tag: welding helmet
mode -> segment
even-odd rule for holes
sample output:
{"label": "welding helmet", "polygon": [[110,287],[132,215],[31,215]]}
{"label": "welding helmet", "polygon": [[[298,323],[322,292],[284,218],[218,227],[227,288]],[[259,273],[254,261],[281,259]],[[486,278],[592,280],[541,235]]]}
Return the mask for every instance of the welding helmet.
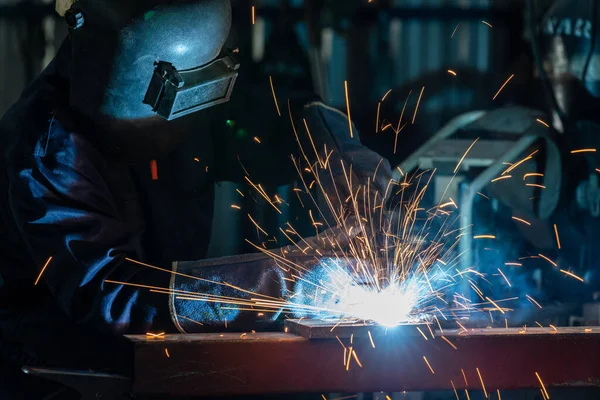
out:
{"label": "welding helmet", "polygon": [[537,65],[537,70],[544,85],[554,113],[558,119],[556,127],[566,133],[575,131],[581,120],[600,123],[600,50],[596,45],[600,33],[597,28],[600,18],[600,8],[597,0],[583,0],[575,2],[566,0],[555,0],[544,7],[536,6],[536,1],[529,0],[530,23],[534,57]]}
{"label": "welding helmet", "polygon": [[69,27],[72,52],[69,105],[82,114],[97,120],[105,118],[118,121],[145,120],[156,116],[169,121],[229,100],[237,75],[238,63],[234,53],[223,49],[231,24],[231,6],[229,0],[78,0],[58,0],[57,11],[64,14]]}

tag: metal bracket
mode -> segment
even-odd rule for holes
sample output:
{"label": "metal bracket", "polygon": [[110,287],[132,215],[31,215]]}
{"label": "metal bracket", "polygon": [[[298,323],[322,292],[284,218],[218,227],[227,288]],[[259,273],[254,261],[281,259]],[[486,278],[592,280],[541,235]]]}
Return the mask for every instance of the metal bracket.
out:
{"label": "metal bracket", "polygon": [[45,368],[23,367],[22,371],[29,375],[50,380],[59,383],[75,390],[82,395],[81,400],[132,400],[130,395],[132,386],[131,379],[122,375],[84,371],[61,369]]}

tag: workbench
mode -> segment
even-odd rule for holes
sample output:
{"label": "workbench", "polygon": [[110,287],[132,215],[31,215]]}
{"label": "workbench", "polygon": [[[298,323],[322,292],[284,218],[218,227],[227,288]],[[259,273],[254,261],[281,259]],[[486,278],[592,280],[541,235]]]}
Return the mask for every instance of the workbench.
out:
{"label": "workbench", "polygon": [[[542,388],[536,372],[549,392],[554,387],[583,386],[600,386],[600,327],[546,328],[503,328],[434,332],[435,338],[425,329],[425,335],[387,335],[370,338],[361,337],[350,344],[349,339],[306,339],[289,333],[239,333],[172,335],[162,337],[130,336],[135,346],[135,375],[133,381],[133,393],[191,396],[250,395],[260,394],[392,392],[442,390],[483,390],[482,381],[488,393],[505,389]],[[363,367],[352,358],[347,369],[344,347],[347,355],[351,345]]]}

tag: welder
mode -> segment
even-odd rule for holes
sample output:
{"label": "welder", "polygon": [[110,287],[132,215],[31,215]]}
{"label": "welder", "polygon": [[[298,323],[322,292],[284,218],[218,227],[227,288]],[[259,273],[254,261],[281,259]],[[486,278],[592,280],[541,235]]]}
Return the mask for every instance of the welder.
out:
{"label": "welder", "polygon": [[[546,304],[560,305],[545,317],[539,315],[531,316],[535,308],[523,307],[512,314],[511,323],[524,324],[536,321],[545,322],[540,318],[552,318],[551,323],[561,321],[566,324],[571,315],[581,315],[580,304],[593,301],[600,289],[598,266],[600,250],[597,244],[600,231],[600,187],[598,177],[600,165],[600,71],[597,22],[600,17],[598,0],[577,1],[563,0],[546,1],[530,0],[527,5],[525,37],[529,40],[535,76],[534,104],[525,100],[524,104],[537,110],[527,110],[530,115],[523,116],[506,106],[505,118],[524,128],[514,134],[532,134],[540,137],[536,144],[523,153],[516,173],[524,179],[508,179],[488,185],[487,194],[508,206],[513,216],[525,218],[532,226],[513,220],[514,229],[522,235],[514,246],[505,242],[505,257],[511,260],[524,256],[524,248],[537,256],[524,262],[530,274],[525,278],[525,271],[519,277],[524,284],[514,284],[511,293],[530,293],[534,291],[537,299]],[[486,265],[485,256],[498,260],[497,253],[481,252],[481,265]],[[583,279],[583,283],[564,274],[570,270]],[[543,254],[557,265],[552,265],[536,254]]]}
{"label": "welder", "polygon": [[[187,269],[184,276],[171,274],[172,262],[205,259],[211,232],[215,182],[226,180],[243,182],[246,172],[258,183],[288,184],[298,177],[289,155],[301,156],[287,113],[291,111],[299,131],[306,120],[316,147],[331,150],[332,175],[343,180],[343,173],[334,169],[351,165],[357,180],[378,176],[370,186],[383,193],[392,173],[387,162],[361,145],[355,127],[352,136],[346,115],[327,106],[311,93],[287,93],[282,101],[285,117],[274,119],[266,115],[261,137],[261,146],[240,139],[226,129],[220,105],[230,98],[239,69],[236,51],[223,48],[231,26],[230,0],[132,1],[59,0],[56,6],[69,25],[69,35],[51,63],[4,116],[0,125],[2,148],[2,237],[0,241],[2,374],[0,397],[35,399],[63,390],[22,375],[21,365],[47,365],[66,368],[105,369],[128,373],[129,348],[121,334],[155,332],[188,332],[200,329],[267,326],[281,315],[225,311],[215,303],[187,302],[148,290],[183,290],[224,295],[244,296],[223,286],[189,278],[193,276],[238,286],[253,292],[281,297],[296,289],[287,272],[263,254],[211,260],[202,268]],[[295,260],[312,269],[303,253]],[[323,242],[315,238],[313,249]]]}
{"label": "welder", "polygon": [[[573,269],[586,280],[587,285],[579,285],[567,294],[565,279],[548,279],[557,282],[556,288],[546,287],[549,297],[554,295],[574,301],[590,295],[587,290],[598,285],[597,261],[599,256],[597,240],[600,229],[600,187],[598,179],[600,136],[600,65],[598,39],[599,4],[597,0],[574,1],[565,0],[549,1],[539,1],[529,0],[528,5],[528,17],[526,35],[531,44],[535,70],[542,87],[538,97],[544,100],[538,106],[545,107],[548,117],[550,136],[561,154],[553,157],[546,146],[542,150],[547,156],[546,171],[542,168],[539,172],[546,173],[544,188],[534,195],[533,202],[529,197],[517,200],[520,195],[525,195],[526,191],[515,192],[509,195],[498,193],[500,197],[513,197],[507,203],[514,206],[515,212],[538,218],[535,230],[521,229],[542,252],[553,252],[560,248],[556,255],[562,268]],[[558,240],[554,231],[554,224],[560,233]],[[532,204],[537,210],[528,209],[525,204]],[[557,199],[543,202],[545,198]]]}
{"label": "welder", "polygon": [[[537,35],[531,35],[537,71],[544,86],[549,110],[553,116],[552,125],[558,133],[557,141],[563,150],[563,171],[562,198],[551,221],[561,228],[562,250],[569,268],[576,268],[585,278],[589,286],[598,288],[597,260],[599,256],[597,240],[600,229],[600,187],[598,183],[599,154],[596,149],[600,149],[600,49],[598,45],[598,21],[600,17],[600,4],[597,0],[575,1],[553,1],[547,5],[530,2],[532,19],[530,26],[537,26]],[[570,153],[581,149],[581,153]]]}

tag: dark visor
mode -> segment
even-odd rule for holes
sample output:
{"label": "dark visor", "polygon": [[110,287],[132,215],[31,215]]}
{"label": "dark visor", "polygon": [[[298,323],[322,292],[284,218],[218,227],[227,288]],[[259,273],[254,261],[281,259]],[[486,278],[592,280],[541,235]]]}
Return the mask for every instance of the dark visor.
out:
{"label": "dark visor", "polygon": [[179,71],[169,62],[160,61],[155,64],[155,70],[143,102],[150,105],[157,114],[168,120],[172,120],[197,111],[228,101],[238,74],[239,63],[234,53],[228,51],[219,58],[204,66],[186,70]]}

